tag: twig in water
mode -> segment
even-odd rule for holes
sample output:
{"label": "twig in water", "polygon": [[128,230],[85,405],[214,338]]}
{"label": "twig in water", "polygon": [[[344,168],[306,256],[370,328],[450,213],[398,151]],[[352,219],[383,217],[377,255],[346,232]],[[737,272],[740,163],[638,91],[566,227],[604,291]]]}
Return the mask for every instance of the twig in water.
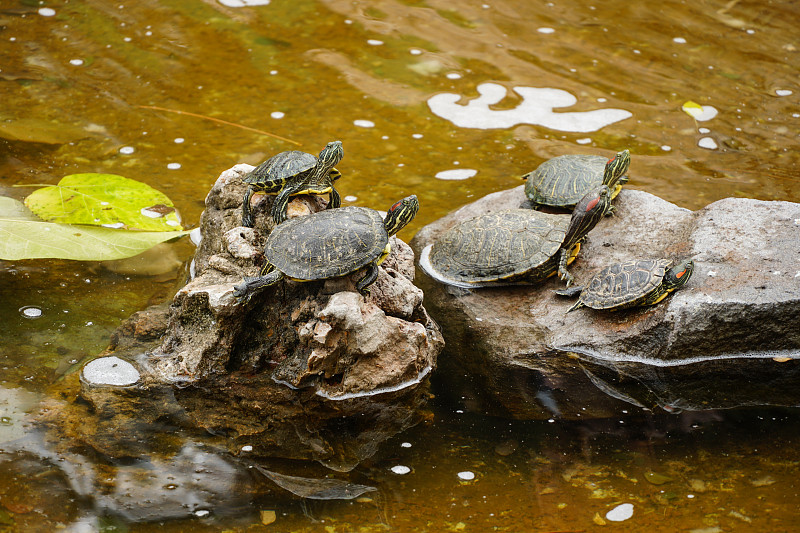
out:
{"label": "twig in water", "polygon": [[155,110],[168,112],[195,117],[227,125],[236,127],[265,135],[300,146],[301,143],[280,136],[275,134],[238,124],[231,122],[195,113],[149,105],[138,105],[139,108]]}

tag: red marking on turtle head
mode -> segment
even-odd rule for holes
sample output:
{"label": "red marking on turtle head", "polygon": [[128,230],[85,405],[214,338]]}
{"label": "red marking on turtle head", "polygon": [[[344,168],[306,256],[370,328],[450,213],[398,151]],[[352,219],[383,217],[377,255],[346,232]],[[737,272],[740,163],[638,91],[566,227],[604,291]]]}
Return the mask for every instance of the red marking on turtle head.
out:
{"label": "red marking on turtle head", "polygon": [[400,206],[403,202],[403,200],[399,200],[401,201],[398,201],[390,207],[389,211],[394,211],[398,208],[400,207]]}
{"label": "red marking on turtle head", "polygon": [[601,198],[595,198],[595,199],[588,203],[585,212],[589,212],[599,203],[600,199]]}
{"label": "red marking on turtle head", "polygon": [[609,164],[613,162],[616,158],[616,156],[612,158],[610,158],[607,162],[607,164]]}
{"label": "red marking on turtle head", "polygon": [[676,278],[680,279],[685,273],[686,275],[687,269],[685,269],[680,272],[676,274]]}

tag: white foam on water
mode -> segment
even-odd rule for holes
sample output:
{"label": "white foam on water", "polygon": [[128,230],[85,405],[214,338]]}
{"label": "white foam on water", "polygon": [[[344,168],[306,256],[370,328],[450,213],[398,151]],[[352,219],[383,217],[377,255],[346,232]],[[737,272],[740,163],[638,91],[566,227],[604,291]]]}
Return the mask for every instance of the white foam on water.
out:
{"label": "white foam on water", "polygon": [[709,137],[702,137],[698,142],[698,146],[707,149],[714,150],[718,148],[718,146],[716,142],[713,138]]}
{"label": "white foam on water", "polygon": [[512,88],[523,100],[515,109],[497,110],[489,108],[504,99],[508,92],[504,86],[493,83],[483,83],[476,88],[480,96],[463,105],[457,103],[462,95],[450,93],[437,94],[428,99],[428,106],[435,115],[450,121],[457,126],[466,128],[485,129],[509,128],[519,124],[529,124],[542,126],[559,131],[576,132],[594,132],[606,126],[633,116],[628,110],[610,108],[581,112],[553,112],[554,108],[573,106],[578,100],[570,93],[560,89],[548,88],[516,87]]}
{"label": "white foam on water", "polygon": [[704,105],[699,107],[687,106],[683,107],[684,111],[689,114],[696,120],[701,122],[710,120],[718,114],[718,110],[712,106]]}
{"label": "white foam on water", "polygon": [[270,4],[271,0],[218,0],[219,3],[227,7],[231,7],[235,8],[268,5]]}
{"label": "white foam on water", "polygon": [[464,180],[472,177],[477,174],[477,170],[471,169],[453,169],[438,172],[435,176],[437,179],[444,180]]}
{"label": "white foam on water", "polygon": [[359,119],[352,121],[355,126],[366,128],[371,128],[375,126],[375,123],[368,120]]}

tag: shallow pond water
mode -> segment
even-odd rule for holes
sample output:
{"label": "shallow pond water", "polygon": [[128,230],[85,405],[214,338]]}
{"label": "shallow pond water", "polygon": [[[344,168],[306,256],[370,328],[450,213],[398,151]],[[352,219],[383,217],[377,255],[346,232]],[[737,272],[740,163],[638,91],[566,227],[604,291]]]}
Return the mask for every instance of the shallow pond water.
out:
{"label": "shallow pond water", "polygon": [[[12,186],[54,182],[78,172],[107,172],[143,181],[166,193],[180,209],[186,226],[197,226],[206,193],[222,171],[239,162],[256,164],[277,151],[299,148],[316,154],[329,140],[342,139],[346,155],[340,165],[343,203],[384,209],[403,196],[417,193],[423,208],[400,236],[408,240],[424,225],[485,194],[519,185],[521,176],[549,157],[567,153],[611,154],[628,147],[633,155],[629,185],[693,210],[728,196],[800,202],[799,7],[790,1],[629,2],[382,0],[273,1],[247,7],[247,0],[103,0],[65,1],[5,0],[0,13],[0,193],[22,199],[31,190]],[[798,412],[781,410],[664,414],[620,413],[619,419],[583,423],[513,422],[488,418],[439,394],[428,420],[389,442],[350,477],[380,489],[353,502],[302,501],[274,490],[256,490],[266,483],[213,470],[237,498],[221,498],[213,509],[195,509],[191,490],[148,515],[153,522],[136,522],[113,516],[93,498],[76,498],[73,482],[46,457],[8,449],[0,468],[0,527],[34,531],[65,524],[74,530],[311,531],[585,531],[612,523],[606,514],[622,503],[634,504],[625,531],[792,531],[796,526]],[[157,252],[166,264],[144,274],[115,265],[48,260],[0,264],[0,318],[6,329],[0,348],[0,442],[32,437],[24,414],[35,412],[51,386],[105,347],[114,328],[133,312],[168,299],[183,282],[193,247],[185,240]],[[132,478],[105,489],[138,495],[149,485]],[[261,510],[275,510],[276,523],[262,526]],[[447,376],[436,375],[433,392],[447,389]]]}

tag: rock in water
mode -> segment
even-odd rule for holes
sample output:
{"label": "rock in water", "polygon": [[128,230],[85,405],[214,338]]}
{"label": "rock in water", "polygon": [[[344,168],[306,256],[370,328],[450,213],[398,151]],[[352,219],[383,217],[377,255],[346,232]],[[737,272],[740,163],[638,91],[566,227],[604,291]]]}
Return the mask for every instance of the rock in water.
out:
{"label": "rock in water", "polygon": [[[191,268],[192,278],[172,299],[171,305],[136,314],[116,332],[106,357],[85,366],[81,394],[104,419],[95,420],[84,412],[62,418],[82,442],[112,457],[147,455],[148,434],[162,418],[220,435],[230,451],[237,454],[246,446],[250,457],[266,456],[316,460],[332,469],[346,471],[376,452],[380,443],[419,421],[428,396],[427,383],[443,345],[442,336],[422,305],[422,292],[412,284],[415,258],[409,246],[392,236],[392,252],[381,265],[370,295],[365,298],[354,289],[363,271],[341,278],[302,283],[285,280],[255,296],[247,305],[235,303],[232,287],[260,270],[264,240],[275,223],[260,211],[269,209],[270,198],[255,203],[256,227],[241,228],[241,203],[246,185],[240,180],[252,167],[240,164],[222,173],[208,195],[200,226],[202,237]],[[103,379],[117,379],[121,365],[136,375],[135,385],[121,388],[111,381],[104,388]],[[294,199],[312,211],[325,207],[312,196],[299,196]],[[89,380],[104,361],[117,364],[97,378]]]}
{"label": "rock in water", "polygon": [[[723,199],[693,213],[644,192],[624,190],[616,201],[616,216],[603,219],[590,233],[580,255],[571,268],[578,285],[585,284],[593,274],[609,264],[632,259],[659,258],[694,258],[695,270],[687,285],[655,306],[613,312],[589,310],[565,314],[573,301],[552,294],[560,285],[553,277],[537,286],[465,290],[444,286],[426,277],[418,280],[426,295],[426,303],[449,341],[439,374],[455,377],[468,370],[471,382],[462,388],[449,383],[454,396],[465,396],[473,409],[521,419],[609,417],[634,405],[673,412],[750,405],[797,405],[800,401],[800,330],[792,317],[800,316],[800,205],[787,202],[769,202],[746,199]],[[411,242],[418,252],[459,221],[484,213],[524,206],[526,202],[522,187],[489,195],[423,228]]]}

